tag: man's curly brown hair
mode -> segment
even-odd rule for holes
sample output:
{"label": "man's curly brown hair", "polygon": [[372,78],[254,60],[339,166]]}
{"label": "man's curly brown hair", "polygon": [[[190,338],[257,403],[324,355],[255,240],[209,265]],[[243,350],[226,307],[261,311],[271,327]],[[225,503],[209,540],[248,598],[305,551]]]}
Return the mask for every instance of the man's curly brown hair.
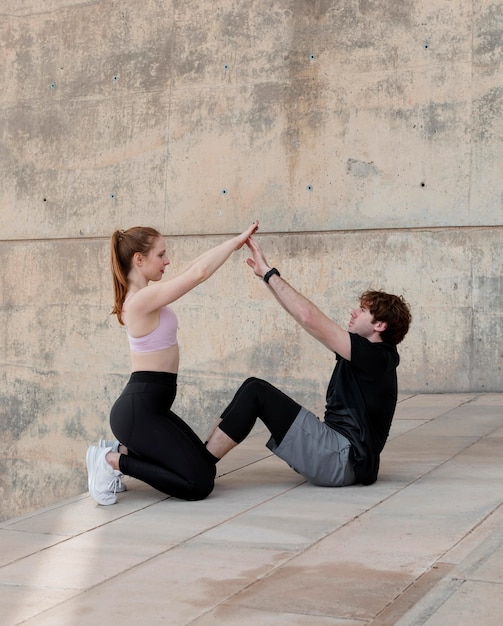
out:
{"label": "man's curly brown hair", "polygon": [[396,345],[400,343],[408,332],[412,319],[411,311],[409,306],[402,296],[398,296],[386,293],[382,291],[368,290],[363,293],[360,297],[360,305],[368,309],[373,317],[374,321],[386,322],[386,329],[381,332],[382,341]]}

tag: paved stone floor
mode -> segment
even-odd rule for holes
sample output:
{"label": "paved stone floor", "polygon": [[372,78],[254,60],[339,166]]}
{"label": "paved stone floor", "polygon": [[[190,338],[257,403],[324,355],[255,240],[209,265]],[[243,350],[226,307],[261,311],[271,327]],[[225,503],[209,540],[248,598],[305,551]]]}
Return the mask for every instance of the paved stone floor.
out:
{"label": "paved stone floor", "polygon": [[443,394],[402,396],[382,460],[380,478],[376,485],[328,489],[311,486],[265,448],[266,432],[258,431],[219,464],[219,477],[213,494],[206,501],[191,503],[171,499],[134,480],[128,480],[128,490],[113,507],[100,507],[86,494],[0,525],[0,623],[4,626],[19,624],[56,626],[91,625],[111,623],[185,626],[233,625],[448,626],[499,626],[503,621],[503,394]]}

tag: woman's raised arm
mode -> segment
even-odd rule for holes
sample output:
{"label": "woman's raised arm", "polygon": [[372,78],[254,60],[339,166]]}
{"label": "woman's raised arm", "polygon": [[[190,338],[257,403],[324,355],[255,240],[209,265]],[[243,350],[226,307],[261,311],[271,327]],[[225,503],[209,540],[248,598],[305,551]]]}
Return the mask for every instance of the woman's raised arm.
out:
{"label": "woman's raised arm", "polygon": [[206,280],[227,261],[234,251],[239,250],[258,229],[258,220],[240,234],[227,240],[202,254],[195,259],[176,275],[164,281],[150,284],[139,291],[131,301],[129,309],[141,314],[147,314],[175,301]]}

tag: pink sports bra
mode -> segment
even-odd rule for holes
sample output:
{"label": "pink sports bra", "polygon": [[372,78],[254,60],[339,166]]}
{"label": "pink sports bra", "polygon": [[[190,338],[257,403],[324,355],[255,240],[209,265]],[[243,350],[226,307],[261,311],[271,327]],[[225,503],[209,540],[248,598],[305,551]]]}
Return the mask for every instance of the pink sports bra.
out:
{"label": "pink sports bra", "polygon": [[177,344],[177,330],[178,324],[176,315],[170,307],[165,306],[160,309],[160,317],[159,326],[150,333],[141,337],[133,337],[128,333],[129,344],[131,351],[138,352],[152,352],[169,348]]}

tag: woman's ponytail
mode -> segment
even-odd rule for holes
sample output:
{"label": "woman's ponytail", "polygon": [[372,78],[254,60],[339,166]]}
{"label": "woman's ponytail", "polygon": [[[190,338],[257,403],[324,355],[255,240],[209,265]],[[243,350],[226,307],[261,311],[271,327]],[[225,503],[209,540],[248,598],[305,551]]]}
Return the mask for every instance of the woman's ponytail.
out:
{"label": "woman's ponytail", "polygon": [[122,314],[123,307],[129,286],[128,281],[128,275],[131,269],[133,256],[138,252],[144,255],[148,254],[152,248],[155,238],[162,235],[156,230],[149,227],[133,227],[125,231],[123,230],[116,230],[113,234],[111,240],[111,266],[114,294],[114,302],[111,314],[115,314],[120,324],[124,325]]}

